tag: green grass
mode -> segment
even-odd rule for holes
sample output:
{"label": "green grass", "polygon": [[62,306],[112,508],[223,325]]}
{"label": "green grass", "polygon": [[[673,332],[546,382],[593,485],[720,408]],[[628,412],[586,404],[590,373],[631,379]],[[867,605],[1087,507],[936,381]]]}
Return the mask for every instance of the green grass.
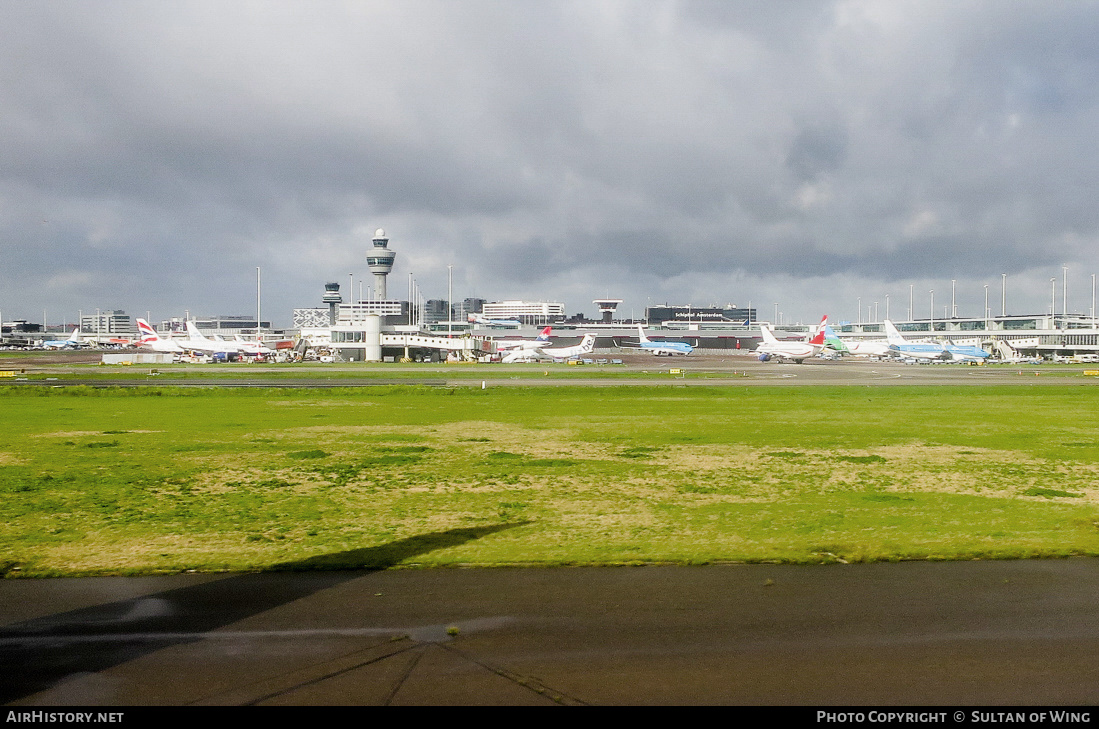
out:
{"label": "green grass", "polygon": [[0,571],[9,576],[390,566],[847,561],[1099,555],[1099,397],[1091,387],[880,388],[745,388],[432,388],[411,386],[314,390],[0,388]]}

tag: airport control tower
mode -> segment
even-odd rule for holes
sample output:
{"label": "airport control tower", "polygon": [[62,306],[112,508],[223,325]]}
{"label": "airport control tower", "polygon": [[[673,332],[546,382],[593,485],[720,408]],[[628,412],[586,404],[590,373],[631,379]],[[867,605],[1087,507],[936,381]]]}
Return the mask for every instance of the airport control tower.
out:
{"label": "airport control tower", "polygon": [[597,299],[592,302],[598,306],[602,316],[603,323],[610,324],[617,307],[623,301],[620,299]]}
{"label": "airport control tower", "polygon": [[387,248],[389,240],[385,235],[385,230],[378,228],[373,239],[373,249],[368,256],[367,263],[375,279],[375,297],[380,300],[388,300],[386,288],[386,277],[392,270],[395,253]]}
{"label": "airport control tower", "polygon": [[334,325],[337,320],[337,310],[340,303],[342,303],[342,298],[339,292],[340,284],[335,282],[325,283],[325,293],[321,301],[329,306],[329,324]]}

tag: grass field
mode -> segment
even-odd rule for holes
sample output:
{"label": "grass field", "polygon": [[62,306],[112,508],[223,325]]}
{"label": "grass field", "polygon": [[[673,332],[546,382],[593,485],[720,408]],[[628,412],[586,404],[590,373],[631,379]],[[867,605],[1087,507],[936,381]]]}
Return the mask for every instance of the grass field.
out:
{"label": "grass field", "polygon": [[365,389],[199,390],[177,388],[0,390],[0,571],[7,576],[351,567],[750,561],[804,562],[1099,555],[1099,397],[1091,387],[741,388],[439,388],[396,386]]}

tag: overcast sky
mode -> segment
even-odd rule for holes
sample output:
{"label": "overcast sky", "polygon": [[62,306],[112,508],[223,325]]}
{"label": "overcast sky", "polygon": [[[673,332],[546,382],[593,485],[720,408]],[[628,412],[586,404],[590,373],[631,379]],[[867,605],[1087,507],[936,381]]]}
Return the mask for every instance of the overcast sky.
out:
{"label": "overcast sky", "polygon": [[1009,315],[1061,310],[1065,269],[1068,310],[1088,313],[1099,262],[1099,4],[1082,0],[599,1],[503,0],[284,1],[0,0],[0,310],[4,318],[73,322],[79,310],[122,309],[135,316],[255,314],[257,266],[262,268],[262,315],[288,327],[293,307],[320,306],[325,281],[360,281],[375,228],[384,227],[397,254],[389,298],[406,298],[410,272],[427,298],[447,298],[447,264],[453,265],[454,298],[553,300],[595,317],[594,297],[621,298],[620,314],[641,316],[648,303],[754,305],[769,319],[778,307],[784,321],[856,320],[873,314],[907,319],[911,289],[917,317],[943,316],[954,279],[959,316],[981,316],[986,284],[992,313],[1000,313],[1003,277]]}

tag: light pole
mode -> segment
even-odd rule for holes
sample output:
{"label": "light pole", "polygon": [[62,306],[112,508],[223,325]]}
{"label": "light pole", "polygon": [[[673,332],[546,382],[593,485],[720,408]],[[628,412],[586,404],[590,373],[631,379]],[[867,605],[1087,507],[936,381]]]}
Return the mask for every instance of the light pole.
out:
{"label": "light pole", "polygon": [[1067,265],[1063,265],[1063,300],[1062,313],[1063,317],[1067,315]]}
{"label": "light pole", "polygon": [[1002,313],[1001,315],[1006,317],[1006,273],[1002,273]]}
{"label": "light pole", "polygon": [[857,297],[858,322],[857,323],[861,325],[862,324],[861,319],[861,297]]}
{"label": "light pole", "polygon": [[885,319],[890,319],[890,295],[886,293],[885,300]]}
{"label": "light pole", "polygon": [[349,284],[348,295],[349,301],[352,305],[350,309],[350,316],[351,320],[354,320],[355,307],[354,304],[354,296],[353,273],[349,273]]}
{"label": "light pole", "polygon": [[1051,283],[1051,328],[1056,328],[1055,323],[1055,285],[1056,281],[1055,277],[1051,277],[1050,281]]}
{"label": "light pole", "polygon": [[1096,289],[1096,274],[1091,274],[1092,284],[1092,295],[1091,314],[1092,324],[1094,328],[1095,322],[1095,311]]}
{"label": "light pole", "polygon": [[260,267],[257,266],[257,317],[256,338],[258,342],[260,340],[261,318],[261,272]]}
{"label": "light pole", "polygon": [[913,296],[913,284],[910,284],[910,298],[908,310],[908,317],[909,321],[913,321],[914,317]]}
{"label": "light pole", "polygon": [[957,314],[955,300],[955,288],[956,280],[952,279],[951,282],[951,301],[950,318],[956,318]]}
{"label": "light pole", "polygon": [[934,291],[933,288],[930,292],[930,310],[929,325],[929,329],[933,334],[934,330]]}
{"label": "light pole", "polygon": [[988,307],[988,286],[986,283],[984,286],[984,315],[986,330],[988,329],[989,308]]}
{"label": "light pole", "polygon": [[448,264],[447,269],[448,267],[448,337],[452,337],[452,322],[453,318],[452,305],[452,265]]}

